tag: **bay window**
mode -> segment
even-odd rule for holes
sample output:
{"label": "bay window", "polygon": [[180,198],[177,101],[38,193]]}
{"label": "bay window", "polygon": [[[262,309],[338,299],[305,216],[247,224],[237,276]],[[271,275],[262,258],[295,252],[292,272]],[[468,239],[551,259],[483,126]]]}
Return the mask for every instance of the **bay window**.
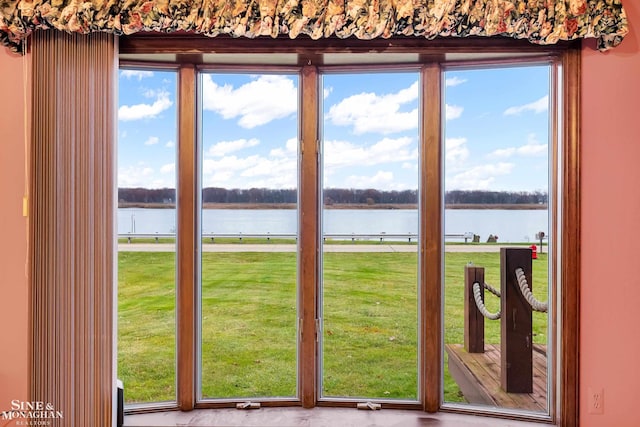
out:
{"label": "bay window", "polygon": [[[129,399],[128,413],[149,410],[145,403],[188,410],[195,408],[294,405],[304,406],[357,406],[474,412],[555,421],[576,402],[576,374],[570,372],[570,361],[575,358],[577,265],[565,262],[576,254],[576,160],[574,150],[577,117],[570,112],[575,103],[575,54],[571,49],[538,50],[518,48],[420,50],[413,47],[346,53],[302,49],[296,54],[265,48],[253,53],[231,49],[215,53],[185,54],[176,43],[172,54],[153,55],[142,38],[122,42],[120,59],[123,69],[156,73],[168,63],[177,70],[178,137],[176,143],[176,294],[175,339],[159,344],[176,350],[175,403],[158,404],[168,399],[161,393],[145,399]],[[542,240],[534,274],[534,296],[549,301],[549,313],[534,315],[534,341],[546,350],[542,407],[478,402],[450,371],[449,345],[462,343],[465,325],[462,311],[464,268],[469,262],[487,268],[487,281],[500,281],[500,245],[529,247]],[[121,325],[120,375],[125,377],[125,396],[145,367],[132,374],[126,361],[127,338]],[[120,319],[135,296],[123,292],[129,284],[120,279]],[[487,325],[487,344],[499,344],[498,325]],[[141,260],[138,269],[153,269],[152,265]],[[149,335],[139,340],[157,346]]]}

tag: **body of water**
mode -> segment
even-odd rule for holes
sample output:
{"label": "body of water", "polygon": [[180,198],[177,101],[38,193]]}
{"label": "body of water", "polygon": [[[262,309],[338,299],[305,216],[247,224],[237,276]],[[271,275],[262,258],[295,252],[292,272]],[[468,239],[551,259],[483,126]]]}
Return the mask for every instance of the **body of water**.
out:
{"label": "body of water", "polygon": [[[547,210],[495,210],[455,209],[445,211],[445,234],[459,234],[470,232],[480,235],[481,241],[486,241],[489,235],[497,235],[499,242],[533,242],[537,233],[541,231],[548,235],[549,214]],[[333,209],[324,211],[323,226],[325,234],[405,234],[418,232],[418,215],[417,210]],[[297,210],[223,209],[216,210],[204,209],[202,216],[202,233],[286,234],[297,232]],[[176,211],[171,209],[118,208],[118,233],[173,233],[176,228]]]}

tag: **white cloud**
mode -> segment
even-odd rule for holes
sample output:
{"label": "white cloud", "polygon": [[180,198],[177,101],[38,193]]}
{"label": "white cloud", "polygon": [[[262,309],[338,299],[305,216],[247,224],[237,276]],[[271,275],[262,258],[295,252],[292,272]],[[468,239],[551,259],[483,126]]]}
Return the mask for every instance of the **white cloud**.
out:
{"label": "white cloud", "polygon": [[275,148],[270,151],[270,155],[276,157],[287,157],[296,156],[298,151],[298,138],[291,138],[285,142],[285,148]]}
{"label": "white cloud", "polygon": [[548,95],[547,95],[533,102],[523,105],[510,107],[505,110],[503,114],[506,115],[520,115],[521,113],[531,111],[537,114],[547,111],[549,102]]}
{"label": "white cloud", "polygon": [[285,142],[284,146],[272,149],[268,156],[254,154],[246,157],[239,156],[236,154],[205,158],[203,162],[203,168],[204,186],[219,186],[229,188],[240,188],[245,189],[255,187],[260,188],[264,187],[273,188],[295,188],[297,184],[297,138],[290,138]]}
{"label": "white cloud", "polygon": [[456,76],[455,77],[447,78],[445,81],[445,86],[448,87],[454,87],[464,83],[467,82],[467,79],[463,79]]}
{"label": "white cloud", "polygon": [[328,97],[333,91],[333,87],[324,87],[323,92],[323,97],[324,99],[328,98]]}
{"label": "white cloud", "polygon": [[150,136],[144,143],[144,145],[155,145],[159,143],[159,138],[154,136]]}
{"label": "white cloud", "polygon": [[541,144],[537,139],[535,134],[532,133],[528,135],[528,139],[527,144],[517,148],[517,153],[524,156],[540,156],[544,155],[548,153],[548,144]]}
{"label": "white cloud", "polygon": [[467,139],[463,137],[459,138],[446,138],[445,143],[445,159],[447,168],[460,168],[468,158],[469,154],[469,151],[467,147]]}
{"label": "white cloud", "polygon": [[272,181],[276,179],[277,175],[281,174],[285,175],[292,172],[294,177],[296,174],[295,161],[290,161],[293,159],[285,158],[263,158],[261,157],[259,162],[241,172],[240,176],[252,178],[253,177],[265,177]]}
{"label": "white cloud", "polygon": [[217,159],[203,159],[203,164],[202,166],[204,174],[211,174],[223,171],[228,171],[235,172],[243,170],[256,164],[259,160],[261,156],[255,155],[243,158],[232,155],[231,156],[227,156]]}
{"label": "white cloud", "polygon": [[450,120],[458,118],[462,115],[464,108],[460,106],[458,106],[446,104],[445,109],[445,116],[446,120]]}
{"label": "white cloud", "polygon": [[142,93],[142,95],[146,98],[155,98],[159,96],[163,91],[162,89],[156,89],[146,88]]}
{"label": "white cloud", "polygon": [[492,157],[507,158],[512,156],[516,153],[517,149],[514,147],[510,147],[508,148],[498,149],[490,153],[489,153],[487,157]]}
{"label": "white cloud", "polygon": [[160,169],[160,172],[164,174],[171,174],[175,173],[175,163],[169,163],[171,164],[167,164],[163,165]]}
{"label": "white cloud", "polygon": [[529,145],[520,146],[517,150],[518,154],[525,156],[538,156],[546,154],[548,145],[546,144],[533,144]]}
{"label": "white cloud", "polygon": [[548,153],[548,144],[541,144],[537,139],[534,133],[528,135],[528,139],[526,144],[519,147],[510,147],[496,150],[488,154],[487,157],[491,157],[508,158],[517,155],[530,157],[537,156],[542,156]]}
{"label": "white cloud", "polygon": [[136,78],[141,81],[144,77],[145,78],[153,77],[154,73],[152,71],[134,70],[122,70],[120,74],[123,77],[128,78],[126,79]]}
{"label": "white cloud", "polygon": [[418,107],[406,112],[399,111],[401,106],[417,100],[419,96],[419,85],[417,81],[409,87],[395,93],[380,95],[370,92],[365,92],[347,97],[338,103],[331,106],[325,118],[335,125],[342,126],[352,126],[354,134],[363,134],[369,132],[388,134],[418,128],[419,118]]}
{"label": "white cloud", "polygon": [[165,147],[170,148],[174,148],[175,146],[175,142],[171,140],[169,141],[167,141],[166,145],[165,143]]}
{"label": "white cloud", "polygon": [[[297,184],[298,139],[294,137],[286,140],[281,146],[272,148],[267,155],[253,153],[244,157],[239,150],[234,152],[229,151],[217,156],[208,156],[203,159],[203,185],[246,189],[254,187],[283,188],[295,188]],[[367,177],[365,172],[360,173],[357,168],[363,166],[385,165],[395,163],[400,167],[416,169],[418,158],[415,138],[404,137],[395,139],[385,138],[368,145],[351,143],[346,141],[326,141],[323,149],[327,157],[325,163],[325,178],[336,175],[337,171],[351,173],[351,176],[341,178],[340,184],[349,186],[404,189],[400,181],[396,182],[393,173],[381,170]]]}
{"label": "white cloud", "polygon": [[175,179],[172,177],[157,177],[154,169],[147,164],[142,162],[137,165],[119,168],[118,173],[118,187],[137,187],[154,188],[175,187]]}
{"label": "white cloud", "polygon": [[239,158],[235,156],[230,156],[217,159],[203,159],[204,186],[220,186],[230,188],[250,188],[254,187],[283,188],[296,188],[297,175],[295,158],[269,158],[256,155],[244,158]]}
{"label": "white cloud", "polygon": [[203,110],[217,112],[225,119],[231,119],[238,118],[238,125],[244,128],[252,128],[266,124],[276,119],[285,118],[297,112],[298,92],[293,80],[284,76],[272,75],[263,75],[237,88],[230,85],[220,86],[214,82],[210,74],[205,74],[203,78]]}
{"label": "white cloud", "polygon": [[215,144],[211,146],[207,152],[209,156],[217,157],[221,157],[233,152],[241,150],[245,148],[256,146],[259,144],[259,139],[253,138],[248,140],[246,139],[239,139],[231,141],[222,141]]}
{"label": "white cloud", "polygon": [[118,113],[118,119],[124,121],[129,121],[154,118],[164,111],[171,107],[173,103],[169,98],[169,93],[162,91],[157,93],[156,94],[156,100],[151,104],[138,104],[130,106],[124,105],[119,108]]}
{"label": "white cloud", "polygon": [[241,187],[230,184],[230,181],[235,174],[231,171],[218,171],[216,172],[212,172],[209,176],[205,176],[205,187],[209,186],[222,187],[237,188],[241,188]]}
{"label": "white cloud", "polygon": [[130,166],[126,168],[121,168],[118,173],[118,187],[131,187],[141,185],[137,183],[144,183],[147,178],[151,176],[154,172],[152,168],[144,164],[140,164],[136,166]]}
{"label": "white cloud", "polygon": [[388,171],[379,171],[373,176],[358,176],[354,175],[347,177],[347,178],[344,184],[346,188],[358,188],[362,189],[373,188],[383,188],[388,189],[392,188],[394,177],[393,173]]}
{"label": "white cloud", "polygon": [[416,160],[415,150],[411,150],[411,146],[414,142],[412,138],[406,137],[400,138],[384,138],[374,144],[368,146],[364,145],[357,145],[350,142],[332,140],[324,142],[325,164],[325,168],[335,168],[353,166],[369,166],[394,162],[402,162]]}
{"label": "white cloud", "polygon": [[510,163],[499,163],[495,164],[485,164],[473,167],[462,172],[446,178],[447,189],[474,190],[483,190],[490,189],[495,181],[496,177],[507,175],[511,173],[514,168],[514,164]]}
{"label": "white cloud", "polygon": [[415,170],[419,169],[418,168],[418,163],[416,162],[403,162],[401,166],[402,169]]}

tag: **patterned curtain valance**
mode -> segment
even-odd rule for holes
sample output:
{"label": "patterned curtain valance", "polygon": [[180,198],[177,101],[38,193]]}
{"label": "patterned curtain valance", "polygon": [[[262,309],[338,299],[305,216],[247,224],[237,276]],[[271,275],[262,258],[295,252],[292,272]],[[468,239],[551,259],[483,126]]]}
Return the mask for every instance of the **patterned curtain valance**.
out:
{"label": "patterned curtain valance", "polygon": [[354,36],[359,39],[387,38],[395,36],[416,36],[431,39],[437,37],[492,36],[499,35],[528,40],[538,44],[553,44],[559,41],[586,38],[597,38],[599,49],[604,50],[619,44],[628,31],[627,18],[620,0],[193,0],[95,0],[91,1],[71,0],[24,0],[14,1],[0,0],[0,42],[17,51],[22,40],[35,30],[52,28],[69,32],[109,32],[117,34],[131,34],[143,31],[156,31],[163,32],[184,31],[213,36],[221,34],[250,37],[287,35],[293,39],[302,33],[314,39],[333,36],[343,38]]}

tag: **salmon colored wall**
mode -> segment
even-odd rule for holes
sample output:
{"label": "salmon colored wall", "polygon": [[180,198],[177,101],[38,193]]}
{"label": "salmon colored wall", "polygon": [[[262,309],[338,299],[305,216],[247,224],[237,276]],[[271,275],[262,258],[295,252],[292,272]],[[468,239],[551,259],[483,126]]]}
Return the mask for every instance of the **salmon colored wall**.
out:
{"label": "salmon colored wall", "polygon": [[[603,426],[630,427],[640,426],[640,395],[637,390],[640,380],[640,276],[635,268],[639,265],[640,195],[640,1],[622,0],[630,22],[630,33],[618,48],[603,54],[585,45],[582,57],[582,219],[582,253],[580,390],[581,400],[581,427]],[[604,389],[604,414],[595,415],[589,413],[589,388]]]}
{"label": "salmon colored wall", "polygon": [[0,412],[10,408],[10,401],[14,399],[27,400],[28,354],[28,318],[27,243],[27,219],[23,217],[22,204],[25,179],[24,126],[23,62],[21,57],[8,53],[5,48],[0,48],[0,75],[4,79],[8,79],[9,84],[3,85],[0,109],[0,275]]}

